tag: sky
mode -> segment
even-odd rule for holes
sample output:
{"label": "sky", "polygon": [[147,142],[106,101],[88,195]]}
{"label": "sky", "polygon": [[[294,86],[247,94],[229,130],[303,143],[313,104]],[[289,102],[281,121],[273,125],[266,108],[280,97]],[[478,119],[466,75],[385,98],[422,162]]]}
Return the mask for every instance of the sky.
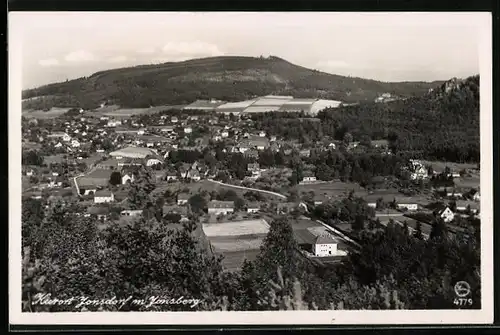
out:
{"label": "sky", "polygon": [[278,13],[224,12],[214,13],[138,12],[134,13],[104,12],[26,12],[9,14],[9,34],[22,42],[22,83],[23,89],[90,75],[100,70],[221,55],[258,56],[278,56],[298,65],[334,74],[367,78],[383,81],[422,81],[445,80],[455,77],[461,78],[480,73],[478,55],[480,13],[342,13],[312,12]]}

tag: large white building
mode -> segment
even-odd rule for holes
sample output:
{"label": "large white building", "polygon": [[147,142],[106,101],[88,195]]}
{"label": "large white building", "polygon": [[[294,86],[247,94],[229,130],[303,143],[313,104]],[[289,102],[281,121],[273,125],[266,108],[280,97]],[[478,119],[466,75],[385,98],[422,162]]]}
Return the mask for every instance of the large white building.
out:
{"label": "large white building", "polygon": [[331,234],[325,232],[319,236],[317,238],[313,247],[313,251],[315,256],[321,257],[330,256],[335,256],[337,253],[338,242],[335,240]]}

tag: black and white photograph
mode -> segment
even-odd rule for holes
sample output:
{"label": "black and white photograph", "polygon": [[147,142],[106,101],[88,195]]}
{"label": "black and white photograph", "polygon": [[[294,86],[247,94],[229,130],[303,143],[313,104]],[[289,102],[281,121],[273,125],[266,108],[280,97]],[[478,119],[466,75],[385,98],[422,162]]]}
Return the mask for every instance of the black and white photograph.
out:
{"label": "black and white photograph", "polygon": [[493,321],[493,207],[491,14],[478,12],[440,13],[244,12],[16,12],[9,14],[9,297],[11,323],[28,324],[327,324],[396,324],[488,323]]}

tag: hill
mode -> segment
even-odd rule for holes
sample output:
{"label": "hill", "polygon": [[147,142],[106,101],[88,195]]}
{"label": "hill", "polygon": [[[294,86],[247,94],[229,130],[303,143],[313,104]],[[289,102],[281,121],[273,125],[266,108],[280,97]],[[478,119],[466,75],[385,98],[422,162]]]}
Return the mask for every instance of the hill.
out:
{"label": "hill", "polygon": [[480,118],[479,99],[479,75],[462,80],[451,79],[425,95],[392,102],[385,104],[362,104],[355,106],[344,107],[340,110],[326,110],[319,116],[324,123],[342,125],[344,131],[348,131],[360,140],[364,135],[374,139],[385,138],[389,140],[392,147],[396,152],[405,152],[415,157],[421,157],[458,162],[479,162],[480,154],[480,135],[479,122]]}
{"label": "hill", "polygon": [[172,62],[156,65],[146,65],[98,72],[90,76],[23,91],[23,109],[46,109],[52,107],[81,107],[92,110],[105,101],[109,103],[131,108],[164,105],[174,105],[187,104],[199,99],[217,98],[228,101],[238,101],[269,94],[292,95],[298,98],[318,98],[338,100],[346,102],[372,101],[384,92],[401,97],[406,97],[425,94],[430,88],[442,83],[410,82],[388,83],[372,80],[334,75],[299,66],[277,57],[260,58],[250,57],[225,56],[190,60],[182,62]]}

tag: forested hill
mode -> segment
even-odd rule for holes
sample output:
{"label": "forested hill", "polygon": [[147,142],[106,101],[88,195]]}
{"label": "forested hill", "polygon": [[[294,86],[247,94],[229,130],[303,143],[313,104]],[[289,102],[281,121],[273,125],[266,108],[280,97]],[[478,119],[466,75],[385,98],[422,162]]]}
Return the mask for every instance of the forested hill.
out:
{"label": "forested hill", "polygon": [[23,91],[23,99],[36,98],[23,102],[23,108],[41,109],[53,107],[82,107],[88,109],[96,108],[103,101],[125,107],[145,107],[169,104],[175,105],[190,103],[198,99],[215,98],[230,101],[237,101],[268,94],[291,95],[298,97],[334,99],[346,102],[372,101],[381,94],[388,93],[401,97],[418,96],[427,93],[429,89],[443,83],[410,82],[388,83],[372,80],[334,75],[298,66],[277,57],[247,57],[225,56],[190,60],[181,62],[139,66],[98,72],[90,76]]}
{"label": "forested hill", "polygon": [[468,161],[479,162],[480,150],[480,135],[479,122],[480,118],[479,99],[479,75],[462,80],[453,79],[444,83],[424,96],[413,97],[384,104],[370,103],[325,110],[319,114],[323,128],[323,133],[328,134],[334,132],[336,137],[341,137],[347,132],[351,133],[355,139],[362,139],[366,137],[373,139],[388,139],[396,152],[407,152],[416,156],[452,161]]}

